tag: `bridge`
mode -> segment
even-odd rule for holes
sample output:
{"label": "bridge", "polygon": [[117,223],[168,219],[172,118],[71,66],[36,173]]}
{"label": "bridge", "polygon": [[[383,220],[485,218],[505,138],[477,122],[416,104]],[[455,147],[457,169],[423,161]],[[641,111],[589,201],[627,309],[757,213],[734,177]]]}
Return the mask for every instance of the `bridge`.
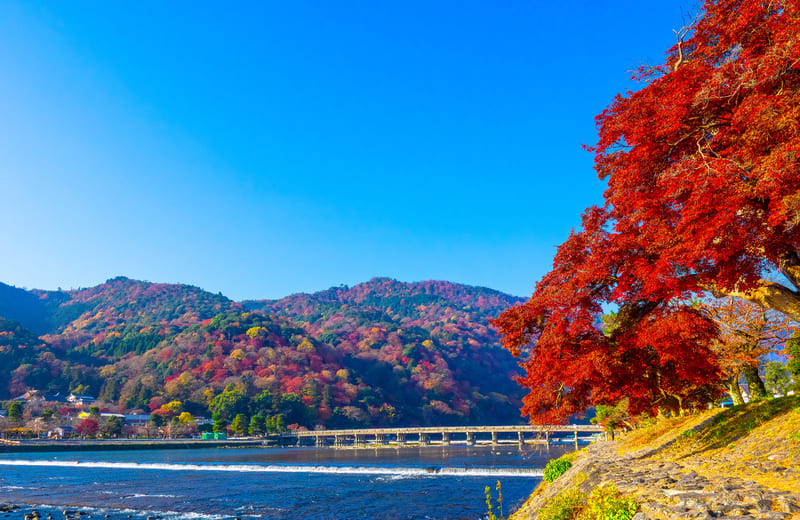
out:
{"label": "bridge", "polygon": [[[474,426],[428,427],[321,430],[310,431],[298,430],[283,434],[279,437],[281,445],[328,447],[343,447],[348,446],[361,447],[387,445],[401,446],[414,445],[421,446],[463,444],[470,446],[478,444],[488,444],[495,445],[513,443],[522,447],[527,444],[575,443],[576,448],[580,440],[587,441],[593,440],[603,433],[602,427],[591,425],[547,425],[543,426],[519,425],[517,426]],[[582,440],[578,434],[585,434]]]}

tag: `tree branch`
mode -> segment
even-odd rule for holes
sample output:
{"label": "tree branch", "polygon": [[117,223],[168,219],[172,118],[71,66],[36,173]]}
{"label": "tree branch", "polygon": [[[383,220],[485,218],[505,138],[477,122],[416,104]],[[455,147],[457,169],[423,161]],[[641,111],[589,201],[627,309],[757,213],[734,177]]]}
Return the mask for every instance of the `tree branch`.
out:
{"label": "tree branch", "polygon": [[736,297],[781,312],[796,322],[800,322],[800,292],[791,289],[775,282],[764,280],[760,280],[758,284],[755,288],[743,291],[735,290],[729,291],[723,290],[714,284],[706,284],[702,287],[718,298],[726,296]]}
{"label": "tree branch", "polygon": [[783,255],[779,258],[779,271],[793,284],[796,289],[800,289],[800,256],[795,252],[791,252]]}
{"label": "tree branch", "polygon": [[692,21],[688,25],[684,25],[679,31],[672,30],[676,34],[677,42],[678,57],[672,68],[673,72],[678,70],[678,69],[682,64],[685,58],[683,46],[686,36],[689,34],[696,24],[699,18],[699,13],[697,13]]}

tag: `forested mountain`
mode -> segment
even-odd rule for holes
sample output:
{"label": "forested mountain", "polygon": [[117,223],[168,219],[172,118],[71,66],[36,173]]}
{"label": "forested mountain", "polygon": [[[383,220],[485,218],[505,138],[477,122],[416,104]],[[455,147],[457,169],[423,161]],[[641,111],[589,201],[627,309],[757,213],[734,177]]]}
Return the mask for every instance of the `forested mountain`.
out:
{"label": "forested mountain", "polygon": [[0,332],[0,393],[5,398],[31,388],[49,392],[73,392],[94,394],[111,407],[160,411],[178,400],[182,409],[197,415],[217,414],[230,420],[235,414],[283,415],[286,424],[333,427],[396,424],[518,423],[521,392],[513,377],[521,372],[515,360],[501,347],[487,320],[521,300],[489,289],[442,282],[404,283],[380,277],[350,288],[343,286],[312,294],[296,294],[280,300],[236,302],[191,286],[141,282],[121,277],[92,288],[73,291],[26,291],[3,285],[0,292]]}

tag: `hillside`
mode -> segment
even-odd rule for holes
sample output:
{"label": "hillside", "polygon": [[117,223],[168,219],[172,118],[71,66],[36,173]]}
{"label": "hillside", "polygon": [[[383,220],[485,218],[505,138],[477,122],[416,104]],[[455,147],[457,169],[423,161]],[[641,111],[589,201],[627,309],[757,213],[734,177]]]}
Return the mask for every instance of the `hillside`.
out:
{"label": "hillside", "polygon": [[[594,490],[605,488],[608,497],[612,486],[625,497],[632,498],[646,518],[666,520],[685,518],[744,518],[787,519],[800,517],[800,404],[800,395],[750,403],[722,410],[716,409],[686,417],[653,419],[644,427],[627,434],[616,442],[598,442],[580,453],[569,470],[551,484],[542,483],[523,507],[510,518],[517,520],[546,518],[561,505],[568,503],[581,507]],[[573,518],[578,514],[578,508],[569,512],[562,509],[562,520]]]}
{"label": "hillside", "polygon": [[238,303],[187,285],[149,283],[118,277],[96,287],[74,291],[25,291],[7,286],[0,294],[0,309],[16,320],[14,336],[24,339],[27,348],[8,351],[0,392],[4,398],[34,388],[49,392],[89,393],[120,409],[160,410],[163,404],[176,401],[193,414],[207,416],[216,411],[230,419],[236,414],[283,415],[287,423],[325,427],[400,424],[518,423],[522,392],[512,378],[520,372],[517,363],[500,345],[487,320],[520,300],[496,291],[444,282],[404,283],[388,279],[375,279],[352,288],[340,287],[314,294],[298,294],[280,300]]}

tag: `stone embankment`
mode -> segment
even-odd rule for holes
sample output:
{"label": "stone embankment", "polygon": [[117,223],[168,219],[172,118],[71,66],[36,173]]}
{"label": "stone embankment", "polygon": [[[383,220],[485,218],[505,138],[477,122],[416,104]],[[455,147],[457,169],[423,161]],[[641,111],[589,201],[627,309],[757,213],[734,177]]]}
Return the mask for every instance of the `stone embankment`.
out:
{"label": "stone embankment", "polygon": [[587,447],[573,462],[573,466],[553,483],[540,486],[523,507],[512,516],[513,520],[538,519],[538,511],[557,494],[574,487],[587,495],[596,487],[612,484],[625,495],[635,497],[641,506],[634,520],[727,519],[800,520],[800,399],[789,399],[782,403],[764,403],[721,412],[708,412],[689,419],[673,420],[671,427],[653,426],[654,431],[633,432],[619,441],[599,442]]}

